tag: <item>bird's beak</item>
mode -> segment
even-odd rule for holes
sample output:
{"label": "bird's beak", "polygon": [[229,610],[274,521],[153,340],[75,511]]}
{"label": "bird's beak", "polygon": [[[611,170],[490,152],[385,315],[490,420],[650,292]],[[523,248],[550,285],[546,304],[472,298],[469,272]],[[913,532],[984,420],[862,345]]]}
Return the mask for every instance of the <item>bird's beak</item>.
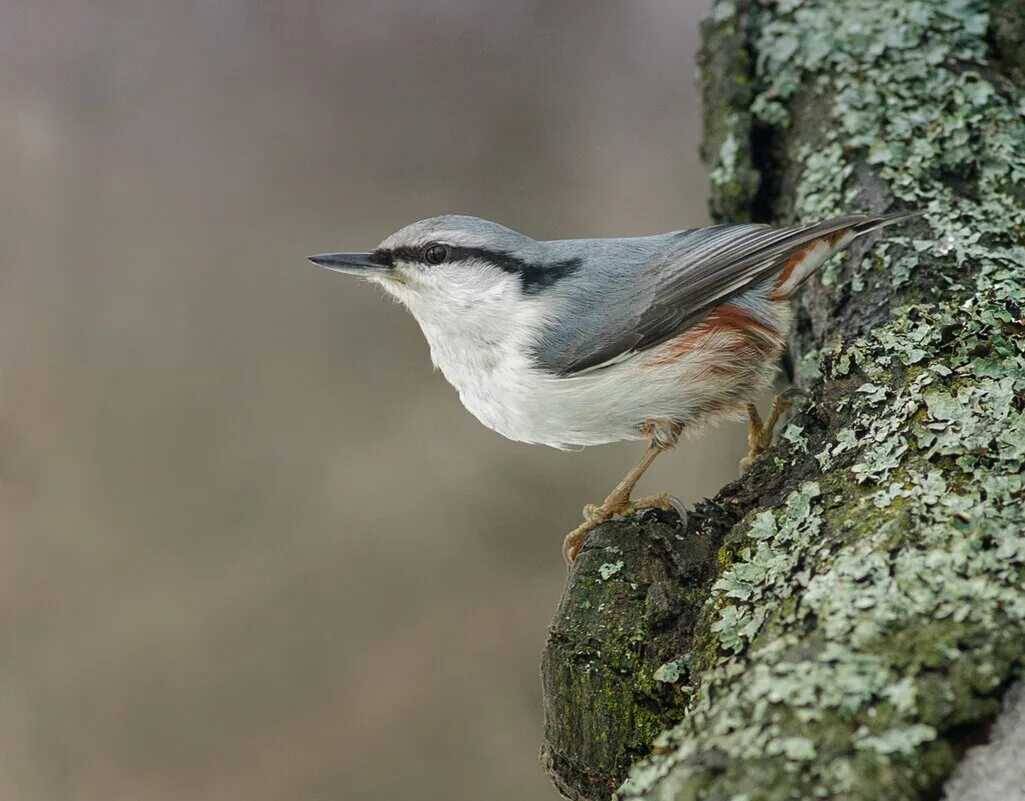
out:
{"label": "bird's beak", "polygon": [[384,264],[374,261],[372,253],[330,253],[328,254],[320,254],[309,257],[311,262],[321,267],[337,272],[364,277],[387,274],[391,272],[391,268]]}

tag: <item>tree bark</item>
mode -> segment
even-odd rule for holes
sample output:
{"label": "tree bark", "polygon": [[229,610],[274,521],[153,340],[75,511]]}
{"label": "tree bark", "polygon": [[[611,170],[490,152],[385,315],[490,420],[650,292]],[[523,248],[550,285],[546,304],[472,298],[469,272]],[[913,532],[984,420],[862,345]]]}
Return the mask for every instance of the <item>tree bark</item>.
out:
{"label": "tree bark", "polygon": [[607,524],[593,532],[571,572],[542,658],[546,736],[541,759],[567,798],[694,799],[936,799],[968,747],[983,741],[1005,693],[1025,666],[1025,99],[1025,1],[1016,0],[718,0],[703,31],[704,156],[711,168],[713,215],[720,220],[809,221],[859,210],[923,209],[927,214],[900,230],[867,236],[822,270],[798,296],[798,323],[790,345],[797,379],[810,395],[770,450],[744,476],[692,510],[685,522],[660,512]]}

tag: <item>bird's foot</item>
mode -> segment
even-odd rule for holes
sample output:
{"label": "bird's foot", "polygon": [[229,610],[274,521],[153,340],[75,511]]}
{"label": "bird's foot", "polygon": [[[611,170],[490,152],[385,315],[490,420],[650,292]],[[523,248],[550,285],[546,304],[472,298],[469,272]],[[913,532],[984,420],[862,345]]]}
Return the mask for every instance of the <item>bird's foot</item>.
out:
{"label": "bird's foot", "polygon": [[585,540],[588,533],[600,524],[589,518],[572,531],[565,537],[562,550],[565,561],[568,565],[573,563],[582,549]]}
{"label": "bird's foot", "polygon": [[600,505],[589,504],[583,509],[584,522],[566,536],[563,546],[563,554],[567,564],[572,564],[578,555],[589,532],[603,523],[616,517],[627,517],[644,510],[654,508],[670,511],[675,509],[683,518],[686,513],[681,502],[676,498],[664,492],[634,500],[613,493]]}
{"label": "bird's foot", "polygon": [[740,469],[743,474],[761,454],[771,445],[775,431],[782,415],[791,407],[795,399],[807,397],[807,392],[798,388],[790,388],[774,397],[767,417],[763,422],[754,403],[749,403],[747,408],[749,417],[748,434],[749,453],[740,462]]}
{"label": "bird's foot", "polygon": [[677,510],[678,512],[683,507],[679,500],[665,492],[660,492],[643,498],[630,501],[624,509],[616,514],[626,517],[648,509],[659,509],[667,511]]}

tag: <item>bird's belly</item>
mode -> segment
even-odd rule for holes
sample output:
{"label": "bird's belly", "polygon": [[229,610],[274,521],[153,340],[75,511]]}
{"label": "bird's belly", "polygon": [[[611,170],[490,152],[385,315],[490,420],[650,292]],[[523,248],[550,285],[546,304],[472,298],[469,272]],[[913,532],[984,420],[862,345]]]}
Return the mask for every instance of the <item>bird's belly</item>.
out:
{"label": "bird's belly", "polygon": [[683,371],[674,368],[654,370],[645,367],[637,360],[631,360],[593,373],[559,378],[535,369],[494,373],[481,380],[463,383],[458,389],[462,403],[484,425],[513,440],[567,449],[644,438],[641,428],[647,420],[668,419],[688,425],[694,418],[694,393],[690,392]]}
{"label": "bird's belly", "polygon": [[[553,387],[544,382],[526,381],[515,387],[490,392],[460,391],[460,398],[464,406],[484,425],[512,440],[567,449],[640,438],[637,399],[623,399],[618,403],[583,386],[570,391],[563,387]],[[548,379],[553,382],[566,379]]]}
{"label": "bird's belly", "polygon": [[768,386],[775,371],[774,361],[767,360],[724,376],[722,360],[685,358],[669,363],[658,360],[657,353],[648,352],[603,369],[567,377],[557,377],[536,369],[498,370],[478,380],[457,385],[463,405],[486,426],[511,439],[566,449],[643,438],[642,428],[647,421],[665,420],[680,424],[686,431],[710,422],[742,417],[745,404]]}
{"label": "bird's belly", "polygon": [[482,424],[512,440],[568,449],[641,437],[637,429],[636,399],[628,400],[621,390],[614,387],[612,394],[592,381],[558,377],[527,365],[515,365],[506,363],[485,374],[471,375],[445,375],[458,391],[461,402]]}

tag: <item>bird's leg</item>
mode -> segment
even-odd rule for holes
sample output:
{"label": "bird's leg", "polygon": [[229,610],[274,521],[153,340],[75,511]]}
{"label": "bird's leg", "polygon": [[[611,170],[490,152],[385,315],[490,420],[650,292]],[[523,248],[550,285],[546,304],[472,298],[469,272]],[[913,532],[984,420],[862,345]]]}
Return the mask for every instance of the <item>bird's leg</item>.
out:
{"label": "bird's leg", "polygon": [[740,462],[740,468],[742,472],[746,471],[757,457],[765,448],[761,445],[764,426],[762,419],[756,405],[751,401],[747,404],[748,422],[748,438],[749,452]]}
{"label": "bird's leg", "polygon": [[663,448],[655,443],[651,443],[639,462],[630,470],[624,478],[606,498],[600,506],[588,505],[585,509],[586,516],[592,519],[596,517],[604,518],[598,522],[603,522],[616,514],[622,514],[628,511],[631,504],[631,495],[637,483],[656,458]]}
{"label": "bird's leg", "polygon": [[792,388],[775,396],[770,407],[768,417],[763,421],[754,403],[747,403],[747,410],[749,418],[748,429],[749,454],[740,461],[741,472],[746,471],[751,465],[771,444],[775,430],[782,415],[792,404],[795,397],[802,397],[806,394],[801,389]]}
{"label": "bird's leg", "polygon": [[637,483],[655,459],[666,447],[659,444],[653,439],[641,459],[607,497],[600,506],[589,505],[584,508],[585,521],[565,538],[563,552],[567,562],[572,563],[578,554],[588,533],[617,514],[626,515],[645,508],[660,508],[669,510],[675,508],[667,493],[660,493],[631,502],[631,495]]}

